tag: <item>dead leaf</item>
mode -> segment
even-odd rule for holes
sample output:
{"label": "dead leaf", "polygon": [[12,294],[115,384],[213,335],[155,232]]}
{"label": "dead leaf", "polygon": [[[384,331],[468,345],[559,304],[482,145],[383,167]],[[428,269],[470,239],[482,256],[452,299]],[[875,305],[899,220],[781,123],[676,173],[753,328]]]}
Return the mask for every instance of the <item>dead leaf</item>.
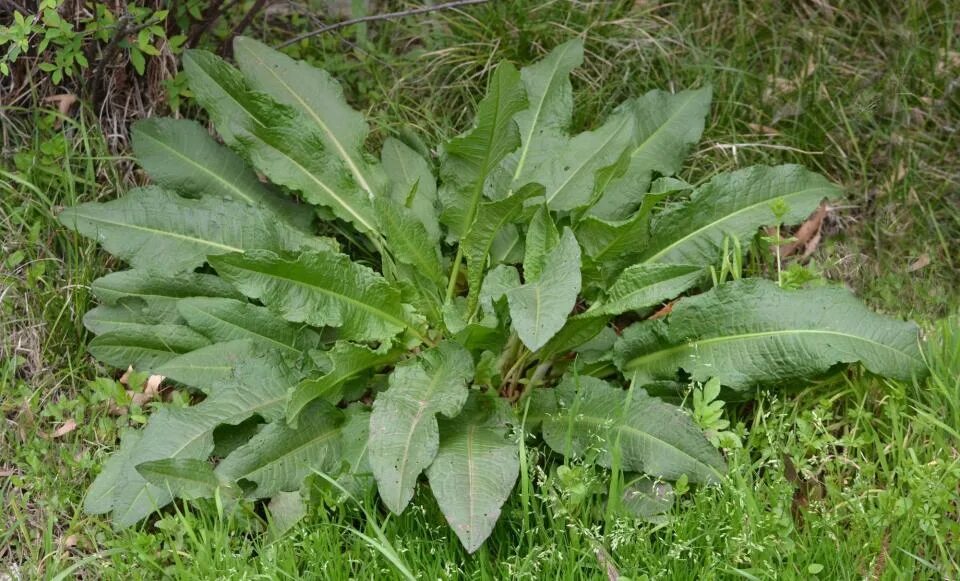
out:
{"label": "dead leaf", "polygon": [[781,246],[780,254],[782,258],[798,255],[801,261],[810,257],[816,250],[821,240],[821,233],[823,222],[830,209],[824,201],[814,212],[797,230],[793,235],[795,240]]}
{"label": "dead leaf", "polygon": [[128,385],[130,375],[134,373],[133,367],[129,366],[127,370],[122,374],[118,381],[123,385]]}
{"label": "dead leaf", "polygon": [[912,273],[924,268],[932,262],[928,253],[923,253],[914,261],[908,266],[907,271]]}
{"label": "dead leaf", "polygon": [[676,301],[672,301],[667,304],[658,310],[647,319],[651,319],[650,320],[662,318],[666,316],[672,312],[674,305]]}
{"label": "dead leaf", "polygon": [[159,390],[161,383],[164,379],[164,376],[158,375],[150,375],[144,385],[144,389],[142,393],[132,393],[131,397],[132,403],[141,406],[154,399],[159,396]]}
{"label": "dead leaf", "polygon": [[1,469],[0,470],[0,477],[8,477],[14,475],[17,471],[13,468],[3,468]]}
{"label": "dead leaf", "polygon": [[72,419],[68,419],[58,428],[51,434],[51,438],[59,438],[73,431],[77,428],[76,422]]}
{"label": "dead leaf", "polygon": [[[43,101],[49,103],[56,103],[59,111],[62,116],[66,116],[69,115],[70,110],[77,101],[77,97],[71,93],[64,93],[66,94],[50,95],[44,98]],[[55,122],[55,127],[59,127],[62,123],[62,119],[57,119]]]}
{"label": "dead leaf", "polygon": [[63,548],[70,548],[75,547],[78,543],[78,536],[74,534],[70,534],[67,538],[63,540],[61,544]]}

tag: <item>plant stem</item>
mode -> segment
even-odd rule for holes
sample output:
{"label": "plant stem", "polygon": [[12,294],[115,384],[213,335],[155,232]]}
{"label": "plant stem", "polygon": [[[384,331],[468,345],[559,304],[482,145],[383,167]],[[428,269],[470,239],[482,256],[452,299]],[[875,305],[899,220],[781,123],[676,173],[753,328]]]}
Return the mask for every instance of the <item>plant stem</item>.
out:
{"label": "plant stem", "polygon": [[451,271],[445,297],[445,304],[451,302],[454,293],[459,272],[463,259],[462,245],[458,245],[458,249]]}

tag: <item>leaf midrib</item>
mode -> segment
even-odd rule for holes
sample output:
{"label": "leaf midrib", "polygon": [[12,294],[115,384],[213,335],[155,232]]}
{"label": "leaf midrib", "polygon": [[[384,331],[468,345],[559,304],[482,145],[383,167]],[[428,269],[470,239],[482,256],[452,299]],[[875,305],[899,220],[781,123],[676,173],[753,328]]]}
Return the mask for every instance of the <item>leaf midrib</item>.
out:
{"label": "leaf midrib", "polygon": [[577,415],[573,419],[573,423],[584,423],[599,427],[609,426],[609,429],[634,433],[639,437],[662,445],[673,450],[678,454],[687,458],[695,464],[707,469],[712,474],[719,478],[723,475],[714,467],[699,459],[678,447],[666,441],[640,429],[626,423],[622,422],[609,425],[610,418],[604,417],[603,418],[587,414],[582,411],[578,411]]}
{"label": "leaf midrib", "polygon": [[234,191],[239,198],[249,203],[255,204],[260,201],[242,191],[239,187],[188,156],[183,154],[180,150],[168,145],[167,143],[148,132],[141,130],[141,134],[154,142],[158,145],[185,162],[211,177],[228,189]]}
{"label": "leaf midrib", "polygon": [[[745,212],[751,211],[761,206],[768,205],[776,199],[781,198],[785,199],[803,195],[820,190],[824,190],[824,196],[835,189],[829,185],[824,185],[800,190],[772,198],[764,199],[727,214],[720,218],[710,222],[676,240],[654,254],[643,259],[641,263],[648,263],[655,262],[665,254],[704,231],[715,227],[731,219],[736,216]],[[650,239],[657,239],[653,235]],[[685,208],[693,206],[685,206]]]}
{"label": "leaf midrib", "polygon": [[575,169],[560,186],[556,188],[552,194],[546,196],[546,201],[548,205],[560,192],[564,190],[571,181],[582,172],[584,168],[596,158],[601,152],[605,150],[612,140],[619,135],[623,128],[630,119],[630,115],[622,115],[622,120],[620,126],[613,130],[610,135],[588,158]]}
{"label": "leaf midrib", "polygon": [[727,335],[682,343],[678,345],[633,358],[625,366],[626,371],[635,371],[643,365],[672,353],[688,349],[699,349],[700,345],[755,339],[759,338],[793,334],[800,335],[806,334],[839,336],[844,338],[862,342],[891,351],[897,355],[912,360],[915,364],[923,365],[922,361],[902,351],[890,346],[865,337],[837,331],[817,329],[786,329],[782,330]]}
{"label": "leaf midrib", "polygon": [[533,136],[540,120],[544,105],[547,101],[547,98],[559,78],[556,74],[567,52],[573,45],[567,45],[563,53],[558,53],[552,56],[557,56],[555,63],[550,72],[550,80],[538,103],[525,140],[522,140],[522,145],[521,154],[513,178],[513,182],[518,179],[524,166],[526,158],[533,140]]}
{"label": "leaf midrib", "polygon": [[338,151],[341,157],[348,165],[351,171],[365,191],[372,197],[374,194],[368,183],[350,155],[347,152],[337,137],[328,126],[307,102],[301,98],[299,94],[275,72],[274,67],[268,66],[266,62],[250,49],[246,42],[239,45],[249,54],[282,85],[293,98],[297,100],[323,130]]}
{"label": "leaf midrib", "polygon": [[292,284],[315,290],[330,297],[337,298],[345,302],[360,308],[374,315],[375,317],[388,322],[403,329],[408,329],[415,331],[410,324],[384,311],[366,303],[345,295],[303,280],[281,276],[273,272],[267,272],[253,267],[259,265],[257,263],[233,264],[227,263],[230,266],[243,270],[248,270],[275,279],[288,282]]}
{"label": "leaf midrib", "polygon": [[91,222],[146,232],[159,236],[165,236],[212,247],[224,250],[228,252],[243,252],[242,248],[235,247],[207,240],[201,238],[197,238],[169,231],[155,229],[130,223],[119,222],[104,218],[96,217],[78,212],[75,215],[83,218]]}

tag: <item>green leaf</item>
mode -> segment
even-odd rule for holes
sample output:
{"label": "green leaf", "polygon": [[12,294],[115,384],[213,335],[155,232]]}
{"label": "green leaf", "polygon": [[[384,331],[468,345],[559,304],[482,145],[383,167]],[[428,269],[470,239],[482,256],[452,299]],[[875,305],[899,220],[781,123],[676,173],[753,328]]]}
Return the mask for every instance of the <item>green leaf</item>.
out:
{"label": "green leaf", "polygon": [[495,201],[482,203],[478,208],[476,218],[462,242],[463,255],[467,258],[467,276],[469,292],[467,307],[467,317],[471,319],[477,308],[481,286],[488,261],[496,236],[509,224],[516,222],[521,218],[524,204],[527,199],[542,194],[542,187],[536,184],[530,184],[511,196]]}
{"label": "green leaf", "polygon": [[303,115],[293,108],[278,103],[265,94],[253,90],[238,71],[211,53],[195,50],[184,52],[183,63],[190,88],[198,102],[206,109],[225,142],[247,159],[273,182],[299,192],[311,203],[330,208],[337,217],[354,225],[363,233],[376,233],[376,223],[370,203],[370,195],[357,183],[356,178],[331,149],[321,131],[305,121]]}
{"label": "green leaf", "polygon": [[361,189],[371,196],[379,194],[382,189],[383,176],[364,154],[363,148],[369,129],[362,114],[352,109],[346,102],[340,84],[326,72],[302,61],[297,61],[253,39],[245,37],[235,37],[234,42],[234,54],[240,69],[252,87],[299,111],[307,122],[315,125],[330,155],[339,159],[359,185]]}
{"label": "green leaf", "polygon": [[676,297],[697,285],[705,276],[704,267],[678,264],[641,264],[628,267],[617,279],[607,293],[605,299],[593,305],[581,316],[612,316],[653,306]]}
{"label": "green leaf", "polygon": [[821,176],[796,165],[757,166],[717,176],[696,190],[687,204],[661,214],[651,230],[650,242],[641,257],[644,262],[679,263],[705,266],[716,262],[725,237],[734,236],[742,240],[750,239],[761,226],[778,222],[771,207],[778,200],[783,200],[789,209],[780,221],[785,224],[795,224],[804,221],[823,199],[836,197],[841,193],[837,187]]}
{"label": "green leaf", "polygon": [[520,131],[521,147],[504,161],[505,167],[512,169],[511,190],[531,182],[539,182],[540,178],[534,170],[543,166],[544,162],[567,145],[573,107],[572,87],[569,78],[570,72],[583,63],[583,40],[573,39],[556,47],[548,56],[536,63],[521,70],[521,77],[529,103],[529,107],[513,116]]}
{"label": "green leaf", "polygon": [[154,187],[132,190],[122,198],[104,203],[88,203],[65,209],[58,217],[64,225],[100,243],[108,252],[129,263],[135,268],[168,275],[191,270],[203,264],[209,256],[254,249],[295,250],[308,242],[306,235],[270,218],[268,214],[246,204],[220,198],[189,199]]}
{"label": "green leaf", "polygon": [[352,404],[345,409],[346,420],[341,430],[341,453],[340,457],[342,468],[338,481],[345,489],[355,496],[362,497],[376,485],[375,479],[369,462],[369,434],[371,413],[368,407],[361,404]]}
{"label": "green leaf", "polygon": [[173,321],[180,320],[177,304],[179,299],[189,297],[205,297],[242,298],[241,294],[227,282],[217,276],[198,273],[182,273],[175,276],[138,270],[128,270],[108,274],[93,281],[90,291],[106,305],[117,306],[126,297],[141,298],[154,313],[158,319]]}
{"label": "green leaf", "polygon": [[518,476],[520,467],[517,443],[508,437],[509,431],[508,424],[514,422],[509,404],[504,399],[487,397],[474,392],[457,418],[442,420],[440,424],[440,444],[434,461],[426,471],[432,492],[449,524],[468,552],[474,553],[491,533],[500,515],[501,508],[513,489]]}
{"label": "green leaf", "polygon": [[311,325],[338,327],[340,339],[364,341],[387,341],[411,325],[400,301],[400,292],[374,271],[350,260],[348,256],[331,252],[310,251],[301,253],[295,258],[285,258],[271,252],[252,252],[213,257],[209,260],[220,276],[231,282],[248,297],[259,300],[289,321],[307,323]]}
{"label": "green leaf", "polygon": [[400,262],[415,268],[418,272],[437,285],[437,289],[443,289],[446,282],[441,265],[441,251],[438,238],[431,238],[425,227],[410,210],[388,198],[383,197],[373,200],[381,232],[388,242],[391,253]]}
{"label": "green leaf", "polygon": [[665,513],[669,512],[674,505],[676,496],[671,484],[667,482],[662,482],[645,475],[633,477],[625,483],[618,508],[627,515],[653,523],[659,523],[665,521]]}
{"label": "green leaf", "polygon": [[348,382],[373,369],[395,361],[400,354],[395,350],[389,350],[382,348],[375,350],[365,346],[339,340],[330,350],[324,353],[329,362],[329,369],[319,378],[308,378],[299,383],[292,392],[286,409],[287,421],[292,426],[297,426],[299,413],[314,399],[323,398],[332,403],[339,402],[342,397],[342,386]]}
{"label": "green leaf", "polygon": [[165,324],[175,324],[183,322],[174,310],[173,314],[163,309],[151,308],[145,300],[135,297],[125,297],[113,305],[101,305],[89,311],[84,315],[83,324],[88,330],[97,335],[127,328],[141,328],[145,325]]}
{"label": "green leaf", "polygon": [[596,337],[607,325],[608,319],[604,317],[590,317],[576,316],[568,319],[564,325],[538,352],[541,359],[548,360],[567,353]]}
{"label": "green leaf", "polygon": [[280,492],[274,495],[268,505],[270,527],[268,531],[268,537],[273,541],[277,540],[288,532],[301,520],[307,515],[308,509],[300,491]]}
{"label": "green leaf", "polygon": [[165,376],[169,380],[197,389],[209,394],[212,387],[232,378],[238,365],[247,360],[257,357],[262,350],[257,348],[254,342],[243,339],[204,346],[172,358],[152,370],[157,374]]}
{"label": "green leaf", "polygon": [[631,142],[635,125],[632,114],[628,111],[618,111],[596,130],[583,132],[569,140],[568,144],[555,154],[545,158],[535,171],[536,180],[544,185],[546,200],[550,209],[559,211],[575,209],[589,202],[593,194],[595,180],[597,172],[616,163]]}
{"label": "green leaf", "polygon": [[513,327],[517,332],[522,342],[532,351],[537,351],[562,328],[574,306],[581,287],[580,266],[580,248],[570,228],[565,228],[558,244],[544,259],[542,275],[537,279],[528,281],[523,285],[511,290],[507,294]]}
{"label": "green leaf", "polygon": [[387,507],[396,514],[400,514],[412,498],[418,476],[433,460],[438,448],[439,435],[435,414],[440,413],[453,418],[460,410],[467,398],[467,384],[473,377],[473,363],[470,354],[457,343],[445,342],[435,348],[425,351],[416,360],[396,368],[390,376],[389,388],[378,395],[374,403],[370,423],[369,461],[378,484],[380,495]]}
{"label": "green leaf", "polygon": [[153,485],[135,470],[135,466],[150,461],[176,458],[205,460],[214,448],[213,430],[221,424],[237,424],[254,415],[259,415],[269,420],[279,419],[282,415],[288,387],[297,380],[278,356],[265,354],[242,362],[229,382],[215,386],[208,398],[196,405],[185,408],[165,407],[152,415],[141,437],[125,439],[117,457],[128,460],[119,467],[110,466],[96,479],[88,492],[93,508],[101,510],[109,496],[114,525],[119,528],[130,526],[171,501],[173,497],[168,489]]}
{"label": "green leaf", "polygon": [[96,337],[88,345],[89,352],[98,360],[114,367],[124,369],[131,365],[139,371],[151,371],[180,355],[208,345],[210,340],[186,326],[173,324],[147,325],[129,324],[123,328],[107,332]]}
{"label": "green leaf", "polygon": [[302,411],[298,428],[292,428],[282,421],[270,422],[246,444],[238,448],[220,462],[216,469],[217,476],[230,482],[249,481],[256,485],[244,495],[253,499],[269,497],[279,492],[299,490],[304,478],[315,470],[325,472],[339,468],[341,427],[343,423],[343,412],[326,401],[316,400]]}
{"label": "green leaf", "polygon": [[542,428],[544,441],[554,450],[566,456],[583,456],[591,450],[599,452],[596,461],[600,466],[611,467],[613,450],[619,448],[621,468],[627,471],[641,472],[661,478],[676,479],[685,474],[693,482],[712,482],[718,480],[725,469],[723,460],[693,421],[679,408],[647,395],[644,390],[634,386],[630,393],[591,376],[568,377],[555,389],[559,412],[544,418]]}
{"label": "green leaf", "polygon": [[544,262],[548,253],[559,243],[560,235],[547,207],[543,206],[537,212],[529,224],[526,236],[525,251],[523,262],[524,276],[526,280],[535,280],[539,278],[543,270]]}
{"label": "green leaf", "polygon": [[440,171],[444,186],[439,192],[443,210],[440,221],[448,227],[448,240],[458,240],[464,237],[473,223],[483,197],[485,180],[504,157],[520,145],[519,133],[513,116],[526,107],[527,103],[518,71],[508,61],[499,65],[493,74],[486,97],[479,103],[474,126],[471,130],[449,141],[444,150]]}
{"label": "green leaf", "polygon": [[308,229],[313,216],[269,186],[263,184],[241,158],[215,141],[202,126],[191,120],[167,118],[151,118],[135,122],[131,129],[132,147],[138,162],[157,185],[189,197],[208,197],[226,198],[265,208],[300,229]]}
{"label": "green leaf", "polygon": [[422,156],[398,139],[390,137],[385,140],[381,153],[381,164],[389,180],[389,194],[390,198],[408,208],[424,226],[431,241],[439,241],[441,237],[436,180],[429,164]]}
{"label": "green leaf", "polygon": [[126,472],[131,465],[131,456],[143,435],[142,431],[130,429],[126,429],[121,432],[121,446],[107,460],[97,477],[86,492],[83,502],[83,510],[88,514],[104,514],[112,511],[114,504],[113,499],[123,485]]}
{"label": "green leaf", "polygon": [[201,297],[181,299],[178,303],[178,308],[181,315],[190,327],[204,335],[213,342],[226,342],[235,340],[246,339],[266,349],[276,349],[294,358],[299,357],[307,350],[319,347],[322,339],[318,333],[297,323],[292,323],[279,318],[267,308],[232,299]]}
{"label": "green leaf", "polygon": [[678,370],[684,370],[690,380],[703,382],[715,376],[724,385],[745,393],[764,385],[794,384],[825,374],[838,364],[860,362],[871,372],[901,380],[924,376],[926,372],[918,344],[917,325],[893,320],[874,314],[844,288],[827,288],[787,291],[766,280],[744,279],[724,284],[706,293],[679,301],[666,319],[638,323],[626,330],[616,348],[615,361],[622,371],[641,385],[646,381],[677,380]]}
{"label": "green leaf", "polygon": [[635,263],[649,242],[652,213],[655,207],[667,194],[651,194],[644,196],[641,207],[631,216],[621,221],[610,221],[593,216],[587,216],[576,224],[575,232],[588,259],[584,274],[593,274],[594,282],[605,288],[627,267]]}
{"label": "green leaf", "polygon": [[214,473],[212,464],[204,460],[191,458],[168,458],[136,464],[136,471],[152,485],[166,490],[175,497],[182,498],[188,500],[213,497],[221,483]]}
{"label": "green leaf", "polygon": [[639,204],[650,183],[653,172],[666,176],[677,173],[691,147],[700,139],[709,110],[712,93],[710,86],[699,90],[685,91],[676,94],[655,90],[627,103],[624,107],[632,112],[632,116],[636,123],[633,142],[628,149],[629,161],[625,173],[608,185],[598,201],[589,211],[592,215],[611,220],[619,220],[629,215]]}

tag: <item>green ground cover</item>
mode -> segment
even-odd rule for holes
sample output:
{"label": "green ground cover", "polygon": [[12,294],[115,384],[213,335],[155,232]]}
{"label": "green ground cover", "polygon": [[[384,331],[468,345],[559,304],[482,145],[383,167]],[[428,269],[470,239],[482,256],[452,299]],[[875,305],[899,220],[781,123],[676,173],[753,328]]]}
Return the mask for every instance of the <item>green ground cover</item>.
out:
{"label": "green ground cover", "polygon": [[[350,101],[377,122],[374,139],[410,129],[436,142],[467,127],[492,64],[504,58],[525,65],[575,34],[584,37],[588,56],[574,83],[578,128],[589,128],[623,99],[656,88],[681,89],[713,84],[714,106],[700,146],[682,176],[693,184],[718,171],[760,163],[802,163],[845,187],[846,198],[830,218],[813,266],[831,279],[845,282],[879,311],[922,322],[932,377],[920,386],[884,381],[854,372],[790,395],[769,395],[725,412],[743,446],[728,451],[729,477],[721,486],[687,490],[664,522],[604,521],[598,494],[604,479],[589,466],[570,465],[562,478],[541,468],[557,461],[530,456],[524,479],[532,484],[533,497],[511,499],[489,543],[472,558],[465,554],[427,493],[401,518],[374,511],[391,546],[366,541],[353,530],[377,538],[356,502],[312,512],[293,532],[276,541],[265,534],[261,512],[224,513],[213,503],[184,505],[136,528],[114,532],[106,520],[82,514],[81,497],[125,426],[140,426],[150,408],[111,413],[118,386],[86,353],[82,314],[90,307],[89,281],[118,267],[91,243],[64,230],[54,218],[61,208],[84,201],[111,199],[144,177],[133,171],[116,132],[102,127],[89,100],[65,117],[41,102],[0,108],[3,130],[0,164],[0,411],[0,577],[158,578],[380,578],[399,574],[385,552],[424,578],[605,578],[615,570],[625,579],[698,577],[955,578],[960,574],[960,318],[960,142],[960,46],[960,9],[952,2],[682,3],[664,6],[643,2],[553,2],[503,2],[374,25],[291,47],[290,54],[316,62],[344,82]],[[266,18],[250,31],[274,45],[291,35]],[[71,420],[77,429],[56,435]],[[195,115],[187,100],[181,113]]]}

